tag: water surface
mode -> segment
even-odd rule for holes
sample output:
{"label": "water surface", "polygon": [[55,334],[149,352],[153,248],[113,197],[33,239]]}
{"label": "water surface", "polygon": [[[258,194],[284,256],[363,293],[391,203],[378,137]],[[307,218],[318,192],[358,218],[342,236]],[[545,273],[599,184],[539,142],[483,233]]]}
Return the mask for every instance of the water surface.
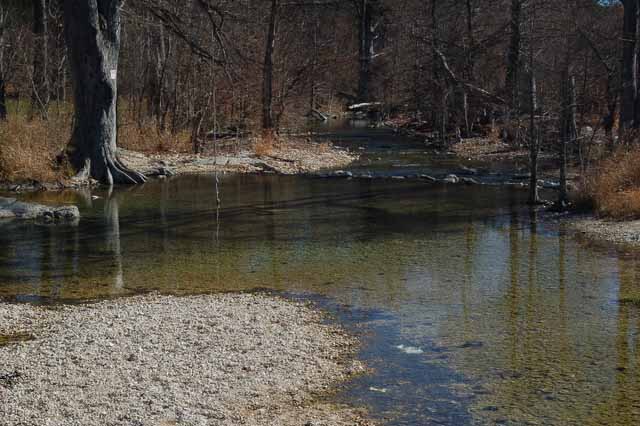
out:
{"label": "water surface", "polygon": [[[0,226],[0,297],[36,303],[56,303],[133,294],[154,290],[179,294],[264,288],[315,299],[365,338],[361,355],[375,370],[351,384],[336,398],[368,407],[374,417],[389,425],[635,425],[640,423],[640,262],[635,254],[593,247],[573,239],[552,216],[528,211],[525,191],[503,186],[439,186],[416,180],[368,179],[322,179],[309,177],[235,176],[221,177],[221,207],[216,206],[213,176],[187,176],[110,192],[29,195],[41,201],[79,203],[83,217],[78,226],[51,226],[4,221]],[[444,173],[460,164],[449,158],[436,159],[419,144],[380,131],[366,134],[344,134],[340,143],[366,153],[354,170],[393,175],[404,165],[414,173]],[[488,164],[480,179],[490,177],[494,167]]]}

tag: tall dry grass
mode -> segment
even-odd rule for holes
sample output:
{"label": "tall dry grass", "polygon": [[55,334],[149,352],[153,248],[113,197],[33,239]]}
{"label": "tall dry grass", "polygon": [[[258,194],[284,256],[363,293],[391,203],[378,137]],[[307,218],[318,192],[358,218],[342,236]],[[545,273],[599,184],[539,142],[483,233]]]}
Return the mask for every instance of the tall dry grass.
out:
{"label": "tall dry grass", "polygon": [[280,145],[280,141],[277,135],[272,131],[263,131],[262,135],[254,140],[252,145],[255,155],[260,156],[268,156],[272,154],[276,148]]}
{"label": "tall dry grass", "polygon": [[594,206],[598,215],[604,217],[620,220],[640,219],[640,148],[634,148],[630,150],[621,150],[601,162],[593,175],[589,177],[586,191]]}
{"label": "tall dry grass", "polygon": [[[59,165],[56,159],[63,151],[70,139],[73,121],[73,109],[70,105],[62,104],[52,107],[46,121],[40,117],[29,118],[28,108],[14,102],[10,107],[9,115],[6,121],[0,121],[0,181],[9,182],[37,181],[42,183],[62,180],[72,173]],[[184,131],[173,134],[169,132],[159,132],[155,123],[145,123],[141,128],[130,117],[121,117],[121,124],[118,130],[118,145],[127,149],[149,153],[168,152],[191,152],[190,132]],[[127,115],[126,109],[123,115]]]}
{"label": "tall dry grass", "polygon": [[48,120],[38,119],[28,120],[26,115],[10,115],[6,121],[0,121],[0,180],[12,182],[32,181],[43,182],[55,182],[65,177],[65,171],[60,168],[55,159],[62,152],[70,137],[71,119],[68,115],[57,115]]}
{"label": "tall dry grass", "polygon": [[125,149],[148,153],[156,153],[169,152],[188,153],[192,151],[191,135],[189,131],[180,131],[174,134],[166,131],[159,131],[155,123],[151,123],[141,126],[130,121],[125,124],[120,125],[118,132],[118,146]]}

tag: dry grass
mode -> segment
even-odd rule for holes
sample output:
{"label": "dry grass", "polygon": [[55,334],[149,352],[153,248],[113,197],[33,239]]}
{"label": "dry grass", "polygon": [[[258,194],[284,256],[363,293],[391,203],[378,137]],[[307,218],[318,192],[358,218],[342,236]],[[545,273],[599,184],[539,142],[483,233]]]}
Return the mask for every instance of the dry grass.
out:
{"label": "dry grass", "polygon": [[70,117],[65,115],[57,115],[46,121],[39,119],[29,120],[23,115],[9,115],[8,120],[0,122],[0,180],[12,182],[32,181],[45,182],[54,182],[64,178],[64,173],[57,165],[55,159],[62,151],[70,137],[71,121]]}
{"label": "dry grass", "polygon": [[597,212],[601,216],[620,220],[633,219],[640,219],[640,147],[630,150],[622,150],[601,162],[595,174],[589,178],[586,190],[587,194],[592,200]]}
{"label": "dry grass", "polygon": [[160,153],[164,152],[181,153],[188,153],[192,151],[191,138],[190,132],[186,131],[182,131],[175,134],[168,132],[159,132],[155,124],[144,125],[141,127],[136,124],[132,123],[119,126],[118,133],[118,146],[126,149],[148,153]]}
{"label": "dry grass", "polygon": [[277,136],[272,132],[264,132],[261,137],[256,139],[253,143],[253,147],[254,153],[258,156],[267,156],[271,155],[276,148],[281,144]]}

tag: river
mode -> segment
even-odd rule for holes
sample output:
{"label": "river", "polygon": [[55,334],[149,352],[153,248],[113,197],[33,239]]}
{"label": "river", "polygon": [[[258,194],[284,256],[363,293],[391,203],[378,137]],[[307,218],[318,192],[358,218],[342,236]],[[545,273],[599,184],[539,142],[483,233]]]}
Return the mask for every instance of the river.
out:
{"label": "river", "polygon": [[[213,176],[183,176],[138,187],[92,193],[31,194],[33,200],[78,203],[83,217],[78,226],[50,226],[13,222],[0,224],[0,297],[16,301],[48,304],[67,303],[155,291],[181,294],[263,289],[312,300],[335,315],[336,319],[364,338],[360,355],[374,370],[353,382],[331,398],[365,407],[384,425],[638,425],[640,416],[640,255],[577,241],[553,215],[528,210],[525,190],[501,185],[443,185],[419,180],[388,178],[422,173],[440,175],[461,167],[457,160],[427,152],[421,144],[384,131],[338,131],[328,136],[364,155],[353,171],[387,178],[367,179],[232,175],[221,176],[221,206],[217,209]],[[478,180],[490,183],[496,180],[495,170],[503,166],[478,164]]]}

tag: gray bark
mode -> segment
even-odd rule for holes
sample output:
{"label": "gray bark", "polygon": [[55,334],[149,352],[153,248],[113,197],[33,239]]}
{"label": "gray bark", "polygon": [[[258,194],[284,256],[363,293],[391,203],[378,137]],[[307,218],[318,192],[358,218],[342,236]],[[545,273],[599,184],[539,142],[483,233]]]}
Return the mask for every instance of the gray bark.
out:
{"label": "gray bark", "polygon": [[75,116],[73,134],[67,149],[67,156],[70,162],[79,172],[77,177],[83,179],[91,177],[105,184],[131,184],[144,183],[144,175],[130,170],[118,160],[116,147],[117,133],[116,112],[117,90],[117,75],[120,44],[120,17],[122,0],[63,0],[66,39],[69,50],[69,58],[74,89]]}
{"label": "gray bark", "polygon": [[530,78],[530,143],[529,141],[530,166],[529,204],[539,204],[539,199],[537,181],[539,144],[535,116],[537,108],[537,86],[535,76],[532,71]]}
{"label": "gray bark", "polygon": [[576,106],[575,83],[575,78],[569,75],[568,65],[562,72],[562,107],[560,119],[560,188],[558,202],[559,206],[564,207],[568,201],[567,184],[567,149],[569,144],[576,140],[577,135],[576,122]]}

